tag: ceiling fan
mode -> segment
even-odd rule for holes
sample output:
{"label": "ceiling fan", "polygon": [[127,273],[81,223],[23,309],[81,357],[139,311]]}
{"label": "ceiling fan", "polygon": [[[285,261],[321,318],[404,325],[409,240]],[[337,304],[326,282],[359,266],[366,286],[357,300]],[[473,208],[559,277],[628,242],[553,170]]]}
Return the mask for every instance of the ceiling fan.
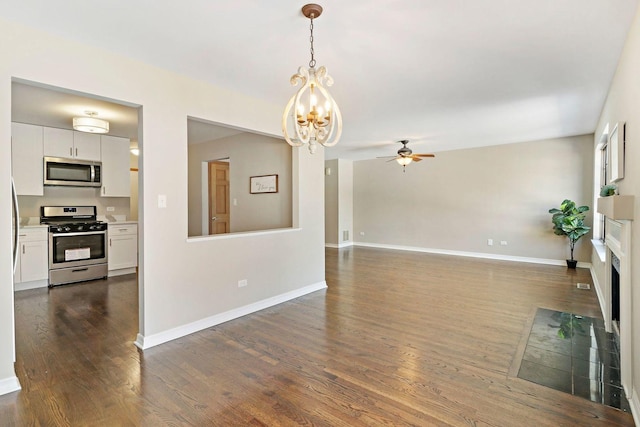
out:
{"label": "ceiling fan", "polygon": [[412,150],[406,146],[409,142],[407,139],[399,141],[404,146],[397,151],[397,156],[393,156],[377,157],[380,158],[391,158],[388,161],[396,160],[399,164],[403,166],[403,173],[405,167],[413,161],[417,162],[422,160],[422,158],[435,157],[435,154],[413,154]]}

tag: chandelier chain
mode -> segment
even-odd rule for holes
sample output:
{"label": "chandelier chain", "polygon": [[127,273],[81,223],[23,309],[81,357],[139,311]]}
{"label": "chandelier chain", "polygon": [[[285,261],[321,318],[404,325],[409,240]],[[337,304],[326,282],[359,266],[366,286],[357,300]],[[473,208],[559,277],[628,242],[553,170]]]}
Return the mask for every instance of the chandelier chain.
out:
{"label": "chandelier chain", "polygon": [[314,58],[314,48],[313,41],[314,43],[313,32],[313,24],[314,14],[312,13],[310,17],[310,47],[311,59],[309,63],[309,68],[314,68],[316,63],[315,59]]}

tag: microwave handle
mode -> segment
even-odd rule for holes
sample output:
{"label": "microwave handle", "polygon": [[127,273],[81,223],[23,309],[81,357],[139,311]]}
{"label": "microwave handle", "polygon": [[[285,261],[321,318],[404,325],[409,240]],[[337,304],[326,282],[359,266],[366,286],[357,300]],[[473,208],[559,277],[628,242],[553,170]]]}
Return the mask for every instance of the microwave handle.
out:
{"label": "microwave handle", "polygon": [[95,182],[95,165],[91,165],[91,182]]}

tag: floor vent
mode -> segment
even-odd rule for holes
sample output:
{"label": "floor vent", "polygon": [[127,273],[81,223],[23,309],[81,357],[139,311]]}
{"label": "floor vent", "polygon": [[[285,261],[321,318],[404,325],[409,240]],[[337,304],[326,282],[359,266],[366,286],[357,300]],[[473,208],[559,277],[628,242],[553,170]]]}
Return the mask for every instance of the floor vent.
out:
{"label": "floor vent", "polygon": [[590,288],[590,284],[586,283],[577,283],[577,287],[578,289],[582,289],[589,290]]}

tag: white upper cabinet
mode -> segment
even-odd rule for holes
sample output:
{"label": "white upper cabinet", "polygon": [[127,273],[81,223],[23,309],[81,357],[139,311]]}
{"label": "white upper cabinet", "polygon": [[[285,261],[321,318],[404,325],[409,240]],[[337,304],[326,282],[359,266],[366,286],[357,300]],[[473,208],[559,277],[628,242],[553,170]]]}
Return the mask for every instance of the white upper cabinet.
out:
{"label": "white upper cabinet", "polygon": [[93,134],[63,129],[45,127],[43,135],[44,137],[44,155],[51,157],[67,158],[97,161],[101,161],[100,135]]}
{"label": "white upper cabinet", "polygon": [[101,135],[102,182],[101,195],[105,197],[130,197],[130,178],[129,169],[130,159],[129,148],[130,142],[128,138],[124,138],[105,135]]}
{"label": "white upper cabinet", "polygon": [[101,136],[97,134],[87,133],[85,132],[73,131],[74,145],[74,154],[77,159],[100,161],[101,159]]}
{"label": "white upper cabinet", "polygon": [[18,195],[31,195],[40,196],[44,195],[43,178],[43,127],[33,125],[18,123],[12,123],[12,138],[11,142],[12,164],[12,173]]}

